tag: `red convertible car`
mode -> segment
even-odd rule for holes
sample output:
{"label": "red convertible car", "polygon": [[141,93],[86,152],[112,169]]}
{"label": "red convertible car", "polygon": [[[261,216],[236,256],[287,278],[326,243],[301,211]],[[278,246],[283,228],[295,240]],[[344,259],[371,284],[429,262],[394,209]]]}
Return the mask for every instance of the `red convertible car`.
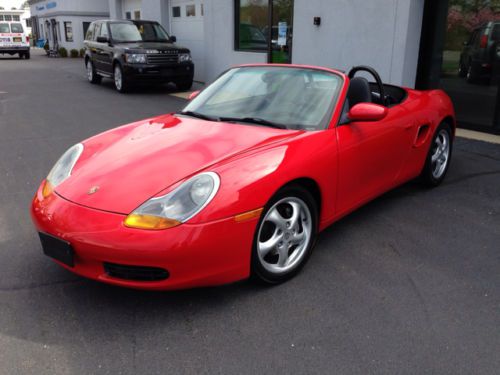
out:
{"label": "red convertible car", "polygon": [[[440,90],[420,91],[383,84],[378,74],[368,66],[354,67],[349,74],[325,68],[293,65],[246,65],[230,69],[204,90],[191,95],[190,101],[182,111],[144,120],[114,129],[88,139],[68,149],[57,162],[37,191],[32,204],[32,217],[40,236],[44,253],[72,272],[93,279],[126,287],[164,290],[223,284],[251,277],[267,283],[279,283],[292,277],[303,267],[311,253],[319,232],[353,210],[389,190],[417,177],[430,186],[436,186],[443,180],[449,166],[455,130],[454,111],[449,97]],[[367,74],[373,76],[372,84],[366,78]]]}

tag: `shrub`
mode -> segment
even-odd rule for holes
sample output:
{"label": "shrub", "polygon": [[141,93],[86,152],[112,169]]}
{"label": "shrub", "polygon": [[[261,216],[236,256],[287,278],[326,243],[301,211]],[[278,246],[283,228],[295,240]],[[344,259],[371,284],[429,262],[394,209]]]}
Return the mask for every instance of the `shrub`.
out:
{"label": "shrub", "polygon": [[85,55],[85,49],[83,48],[82,47],[79,51],[79,55],[80,57],[84,57]]}
{"label": "shrub", "polygon": [[60,48],[59,48],[58,52],[60,57],[64,57],[64,58],[68,56],[68,52],[67,52],[66,48],[62,47]]}
{"label": "shrub", "polygon": [[49,48],[49,44],[50,43],[46,42],[43,47],[45,51],[48,51],[50,47]]}
{"label": "shrub", "polygon": [[76,49],[71,49],[70,52],[70,56],[73,58],[77,58],[79,55],[79,51]]}

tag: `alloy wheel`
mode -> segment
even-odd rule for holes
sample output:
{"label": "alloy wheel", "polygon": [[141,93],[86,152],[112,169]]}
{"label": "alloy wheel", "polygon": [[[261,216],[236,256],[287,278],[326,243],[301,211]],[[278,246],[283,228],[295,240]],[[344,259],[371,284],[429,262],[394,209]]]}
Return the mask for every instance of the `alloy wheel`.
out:
{"label": "alloy wheel", "polygon": [[450,138],[449,134],[445,129],[441,129],[435,139],[431,158],[432,168],[432,174],[435,179],[439,179],[443,175],[446,170],[447,165],[449,160],[450,150]]}

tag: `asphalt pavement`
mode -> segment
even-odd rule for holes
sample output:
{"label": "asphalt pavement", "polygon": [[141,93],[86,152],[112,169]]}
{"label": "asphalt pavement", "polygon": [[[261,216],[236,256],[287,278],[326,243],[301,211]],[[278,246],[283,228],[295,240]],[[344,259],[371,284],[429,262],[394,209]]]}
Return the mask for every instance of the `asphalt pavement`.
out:
{"label": "asphalt pavement", "polygon": [[83,279],[62,269],[44,256],[29,214],[29,203],[38,185],[64,150],[78,141],[112,127],[181,108],[186,101],[169,95],[175,88],[161,87],[142,88],[124,96],[115,92],[109,79],[97,86],[87,83],[81,59],[53,59],[34,52],[31,60],[0,59],[0,374],[401,374],[499,374],[500,354],[500,146],[476,141],[457,139],[448,177],[440,188],[428,190],[413,182],[384,195],[324,231],[308,264],[296,278],[276,287],[263,287],[245,281],[221,287],[172,292],[148,292],[122,289]]}

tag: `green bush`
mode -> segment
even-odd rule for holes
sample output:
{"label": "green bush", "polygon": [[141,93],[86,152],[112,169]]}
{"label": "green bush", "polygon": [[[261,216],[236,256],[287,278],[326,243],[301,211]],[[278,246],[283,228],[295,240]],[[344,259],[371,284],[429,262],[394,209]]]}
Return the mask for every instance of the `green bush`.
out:
{"label": "green bush", "polygon": [[79,51],[79,55],[80,57],[84,57],[85,53],[85,49],[83,48],[82,47]]}
{"label": "green bush", "polygon": [[59,48],[58,52],[60,57],[64,57],[64,58],[68,56],[68,52],[67,52],[66,48],[62,47],[60,48]]}
{"label": "green bush", "polygon": [[73,58],[77,58],[79,55],[79,51],[76,49],[71,49],[70,52],[70,56]]}
{"label": "green bush", "polygon": [[49,49],[49,44],[50,43],[46,42],[43,47],[45,51],[48,51]]}

